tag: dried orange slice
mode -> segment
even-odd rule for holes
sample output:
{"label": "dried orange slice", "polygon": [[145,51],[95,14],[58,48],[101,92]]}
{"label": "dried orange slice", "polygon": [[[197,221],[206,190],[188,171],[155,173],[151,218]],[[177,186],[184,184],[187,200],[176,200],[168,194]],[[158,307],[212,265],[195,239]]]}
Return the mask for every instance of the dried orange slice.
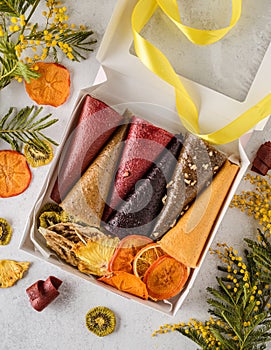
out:
{"label": "dried orange slice", "polygon": [[147,287],[148,292],[150,297],[156,300],[160,300],[169,299],[178,294],[183,288],[188,278],[189,274],[189,268],[172,257],[168,255],[163,255],[154,262],[149,268],[146,272],[143,280]]}
{"label": "dried orange slice", "polygon": [[134,274],[140,278],[143,278],[148,268],[160,257],[167,254],[162,250],[162,249],[158,243],[151,243],[146,246],[139,251],[135,257],[133,263],[133,270]]}
{"label": "dried orange slice", "polygon": [[144,299],[148,299],[148,292],[145,283],[143,283],[141,279],[134,275],[126,272],[124,271],[116,271],[109,274],[111,275],[104,276],[98,279],[98,280],[103,282],[116,288],[119,290],[132,294]]}
{"label": "dried orange slice", "polygon": [[0,151],[0,198],[5,198],[15,196],[20,194],[27,189],[30,183],[32,176],[31,172],[27,163],[25,156],[20,153],[16,151],[9,150]]}
{"label": "dried orange slice", "polygon": [[30,98],[38,104],[43,105],[50,105],[56,107],[61,105],[68,99],[70,92],[70,74],[68,70],[63,66],[56,63],[52,63],[38,62],[34,65],[38,67],[37,72],[41,75],[36,79],[32,79],[29,83],[25,82],[26,90]]}
{"label": "dried orange slice", "polygon": [[139,250],[140,250],[145,246],[151,242],[153,242],[151,239],[145,236],[137,235],[131,235],[122,239],[119,244],[114,254],[111,259],[108,267],[110,271],[125,271],[131,273],[134,271],[132,265],[134,258]]}

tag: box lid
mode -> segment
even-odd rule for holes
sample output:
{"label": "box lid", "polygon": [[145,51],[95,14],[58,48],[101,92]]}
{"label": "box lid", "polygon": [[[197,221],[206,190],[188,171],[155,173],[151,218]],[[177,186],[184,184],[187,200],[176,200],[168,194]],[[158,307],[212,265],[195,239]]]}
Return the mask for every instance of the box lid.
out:
{"label": "box lid", "polygon": [[[131,17],[134,7],[138,0],[119,0],[117,4],[112,17],[102,41],[97,57],[108,75],[113,70],[121,73],[130,79],[139,81],[143,84],[148,84],[151,88],[156,88],[159,94],[166,93],[175,96],[173,87],[169,85],[147,69],[136,56],[129,52],[133,42],[133,35],[131,25]],[[209,133],[221,128],[233,120],[238,116],[256,104],[271,91],[271,45],[269,45],[246,98],[243,102],[238,101],[225,95],[186,78],[180,77],[186,89],[199,109],[199,120],[202,133]]]}

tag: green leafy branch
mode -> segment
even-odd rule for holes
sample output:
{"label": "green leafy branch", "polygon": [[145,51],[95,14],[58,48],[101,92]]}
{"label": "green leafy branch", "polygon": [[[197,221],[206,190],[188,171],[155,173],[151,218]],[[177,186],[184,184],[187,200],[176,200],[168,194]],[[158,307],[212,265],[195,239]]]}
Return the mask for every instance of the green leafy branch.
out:
{"label": "green leafy branch", "polygon": [[231,247],[229,247],[225,244],[219,245],[220,249],[211,251],[217,255],[224,264],[218,267],[218,271],[222,271],[222,276],[217,278],[217,288],[207,288],[210,297],[207,301],[210,306],[209,312],[211,316],[208,321],[201,322],[193,319],[188,324],[182,323],[173,326],[165,325],[155,332],[154,335],[174,330],[179,332],[192,340],[203,349],[220,350],[255,350],[266,349],[266,343],[271,341],[271,320],[270,303],[271,293],[270,289],[271,275],[271,246],[264,234],[259,231],[259,241],[245,240],[248,244],[248,248],[244,253],[244,259]]}
{"label": "green leafy branch", "polygon": [[4,13],[10,16],[18,17],[21,15],[26,13],[26,11],[36,3],[39,3],[40,0],[1,0],[0,3],[0,12]]}
{"label": "green leafy branch", "polygon": [[31,107],[27,106],[14,115],[14,108],[10,108],[8,113],[0,120],[0,139],[10,144],[13,149],[19,151],[21,148],[21,144],[25,144],[28,143],[34,145],[38,149],[47,151],[48,146],[44,140],[46,140],[50,143],[57,145],[57,143],[45,135],[43,131],[58,121],[57,119],[50,119],[51,115],[52,114],[48,114],[40,118],[38,118],[43,107],[37,108],[33,106]]}

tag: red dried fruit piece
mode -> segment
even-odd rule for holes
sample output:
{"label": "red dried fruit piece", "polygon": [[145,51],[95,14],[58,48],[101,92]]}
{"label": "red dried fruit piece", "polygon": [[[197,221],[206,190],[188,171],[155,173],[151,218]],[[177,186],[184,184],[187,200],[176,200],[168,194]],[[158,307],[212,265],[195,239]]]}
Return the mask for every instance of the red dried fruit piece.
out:
{"label": "red dried fruit piece", "polygon": [[20,153],[16,151],[9,150],[0,151],[0,198],[5,198],[19,195],[27,189],[30,183],[32,176],[32,174],[27,163],[25,156]]}
{"label": "red dried fruit piece", "polygon": [[46,281],[40,280],[39,280],[35,283],[26,289],[26,293],[28,294],[32,307],[37,311],[41,311],[53,301],[59,294],[58,288],[59,288],[62,283],[63,282],[59,279],[53,276],[49,276]]}
{"label": "red dried fruit piece", "polygon": [[251,170],[258,173],[262,175],[266,175],[267,173],[271,168],[271,142],[266,142],[260,146],[258,150],[255,158],[252,164],[252,168]]}

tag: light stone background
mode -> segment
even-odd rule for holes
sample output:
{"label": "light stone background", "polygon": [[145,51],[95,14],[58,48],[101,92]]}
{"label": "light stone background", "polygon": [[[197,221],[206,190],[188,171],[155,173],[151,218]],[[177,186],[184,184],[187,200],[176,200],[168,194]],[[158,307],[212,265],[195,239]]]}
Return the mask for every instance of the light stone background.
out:
{"label": "light stone background", "polygon": [[[168,316],[94,286],[51,265],[35,258],[18,249],[19,243],[23,234],[27,219],[40,191],[42,185],[50,166],[33,169],[33,179],[27,191],[17,197],[6,199],[0,199],[0,217],[6,218],[12,225],[14,231],[12,239],[8,246],[0,247],[0,259],[14,259],[20,261],[31,261],[31,266],[24,278],[17,283],[14,287],[0,290],[0,350],[72,350],[76,349],[85,350],[120,349],[177,350],[195,350],[197,346],[177,332],[151,338],[151,333],[165,323],[175,323],[188,321],[192,317],[202,321],[209,317],[208,312],[206,287],[215,285],[216,268],[217,260],[213,255],[207,255],[196,281],[188,297],[175,317]],[[60,142],[73,105],[80,89],[91,85],[97,72],[99,65],[95,58],[98,44],[94,53],[85,61],[79,64],[62,61],[70,69],[72,76],[72,93],[70,99],[64,106],[57,108],[44,108],[45,112],[51,112],[60,119],[58,125],[48,130],[48,135]],[[104,32],[113,10],[116,0],[83,0],[76,2],[69,0],[66,5],[72,9],[72,17],[75,23],[89,24],[93,29],[99,42]],[[243,237],[254,237],[256,232],[257,224],[250,218],[236,209],[229,209],[214,241],[213,246],[218,242],[225,242],[239,249],[243,249]],[[43,312],[39,313],[32,309],[25,291],[31,284],[40,279],[46,279],[49,275],[53,275],[63,280],[63,284],[60,288],[60,296],[50,305]],[[103,305],[109,307],[116,313],[117,321],[116,332],[104,338],[99,338],[89,332],[85,326],[85,315],[89,309],[98,305]],[[0,93],[0,101],[1,117],[8,109],[10,105],[20,108],[33,103],[27,96],[23,87],[17,84],[12,84]],[[261,143],[270,138],[271,120],[264,132],[256,132],[252,137],[247,148],[248,155],[251,160]],[[242,182],[237,192],[247,187],[247,183]],[[0,148],[5,149],[6,145],[0,141]]]}

